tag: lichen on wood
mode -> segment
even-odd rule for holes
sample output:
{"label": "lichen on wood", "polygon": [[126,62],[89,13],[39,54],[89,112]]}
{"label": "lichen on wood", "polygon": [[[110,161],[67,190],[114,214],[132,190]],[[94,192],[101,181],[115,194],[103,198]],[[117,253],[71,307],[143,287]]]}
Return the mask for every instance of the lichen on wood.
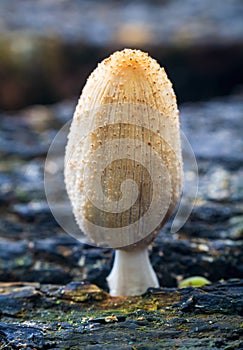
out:
{"label": "lichen on wood", "polygon": [[242,318],[243,312],[243,283],[239,279],[198,288],[189,287],[184,289],[168,288],[150,289],[143,296],[135,297],[111,297],[97,286],[79,283],[73,283],[63,286],[30,284],[26,283],[6,283],[0,284],[0,310],[1,314],[0,331],[0,344],[2,349],[36,348],[75,349],[95,349],[97,345],[102,349],[165,349],[169,348],[194,349],[197,343],[197,349],[223,348],[240,349],[243,344],[241,337],[243,330]]}

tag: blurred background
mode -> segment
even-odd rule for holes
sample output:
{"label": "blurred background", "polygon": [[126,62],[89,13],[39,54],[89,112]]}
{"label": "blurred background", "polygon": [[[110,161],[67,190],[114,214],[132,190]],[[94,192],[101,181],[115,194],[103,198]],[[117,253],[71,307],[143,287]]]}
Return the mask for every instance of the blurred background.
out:
{"label": "blurred background", "polygon": [[88,75],[102,59],[114,51],[125,47],[138,48],[147,51],[165,67],[174,85],[179,102],[204,100],[214,96],[220,96],[242,91],[243,75],[243,4],[241,0],[183,0],[155,0],[129,1],[108,0],[104,1],[94,0],[77,0],[73,1],[63,0],[0,0],[0,108],[10,110],[22,108],[31,104],[49,104],[68,98],[77,97]]}
{"label": "blurred background", "polygon": [[[162,286],[174,287],[181,278],[200,274],[212,281],[243,277],[242,245],[243,223],[243,138],[243,0],[143,0],[139,1],[113,0],[0,0],[0,281],[29,281],[64,284],[74,280],[87,280],[106,289],[106,277],[111,268],[112,252],[81,244],[63,232],[54,219],[47,204],[44,189],[44,164],[51,141],[63,124],[71,118],[79,95],[88,76],[100,61],[115,51],[125,47],[138,48],[147,52],[163,66],[172,82],[179,102],[181,125],[192,146],[198,162],[200,179],[197,200],[191,216],[185,226],[176,235],[169,235],[170,225],[166,226],[153,244],[151,259]],[[59,193],[58,181],[54,192]],[[64,151],[64,143],[59,148]]]}

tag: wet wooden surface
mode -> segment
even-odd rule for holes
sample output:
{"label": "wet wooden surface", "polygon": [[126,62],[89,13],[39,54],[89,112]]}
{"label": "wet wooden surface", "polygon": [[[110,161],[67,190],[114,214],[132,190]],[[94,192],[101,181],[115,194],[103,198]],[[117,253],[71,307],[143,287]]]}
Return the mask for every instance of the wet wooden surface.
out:
{"label": "wet wooden surface", "polygon": [[[242,332],[242,259],[242,152],[236,151],[242,149],[241,130],[241,119],[243,104],[241,97],[234,96],[202,103],[180,106],[182,127],[192,144],[197,158],[199,169],[199,190],[196,204],[185,226],[175,234],[170,233],[170,221],[159,234],[150,249],[150,258],[163,289],[150,291],[143,296],[134,298],[111,298],[107,293],[106,277],[112,266],[113,252],[109,249],[102,249],[79,242],[64,232],[55,221],[46,202],[44,191],[43,174],[44,160],[51,140],[56,132],[71,115],[74,105],[72,101],[48,107],[32,107],[11,115],[2,113],[0,121],[1,129],[0,150],[1,154],[0,195],[0,228],[1,232],[0,247],[0,343],[3,349],[133,349],[164,349],[168,348],[191,349],[240,349]],[[177,289],[178,283],[184,278],[196,275],[203,276],[210,280],[213,284],[200,288]],[[192,116],[197,118],[199,128],[195,128]],[[218,149],[223,136],[225,147]]]}
{"label": "wet wooden surface", "polygon": [[243,285],[241,281],[233,280],[199,288],[191,287],[179,290],[174,288],[165,288],[150,290],[144,295],[140,297],[112,297],[94,285],[85,285],[76,281],[65,286],[49,285],[41,285],[37,283],[0,283],[0,305],[1,311],[0,334],[1,345],[3,349],[17,349],[21,348],[34,349],[165,349],[173,348],[184,349],[240,349],[243,345],[242,339],[243,329],[242,325],[243,305],[242,297]]}

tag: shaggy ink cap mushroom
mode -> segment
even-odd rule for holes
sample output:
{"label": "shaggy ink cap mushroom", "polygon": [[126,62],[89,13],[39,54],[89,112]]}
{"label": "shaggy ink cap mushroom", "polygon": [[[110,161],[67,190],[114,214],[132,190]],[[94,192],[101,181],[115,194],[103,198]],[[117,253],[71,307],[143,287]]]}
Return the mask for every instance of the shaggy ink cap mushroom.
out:
{"label": "shaggy ink cap mushroom", "polygon": [[81,230],[98,246],[108,246],[115,249],[115,256],[113,268],[107,279],[111,295],[141,295],[150,287],[158,287],[159,283],[149,260],[148,246],[172,213],[181,195],[182,173],[181,145],[177,104],[173,88],[163,68],[147,54],[138,50],[126,49],[115,53],[100,63],[87,80],[74,114],[66,148],[65,161],[65,182],[75,218]]}

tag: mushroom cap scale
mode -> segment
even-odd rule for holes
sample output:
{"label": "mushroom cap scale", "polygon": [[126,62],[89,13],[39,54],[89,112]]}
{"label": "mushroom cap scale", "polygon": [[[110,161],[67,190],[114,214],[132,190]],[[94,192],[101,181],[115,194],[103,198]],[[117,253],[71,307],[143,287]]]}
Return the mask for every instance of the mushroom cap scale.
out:
{"label": "mushroom cap scale", "polygon": [[[150,240],[154,231],[162,225],[171,214],[178,201],[181,191],[182,168],[178,113],[175,94],[164,70],[157,62],[146,54],[138,50],[125,49],[112,55],[100,63],[88,79],[82,93],[75,111],[68,139],[65,158],[65,178],[66,186],[76,220],[81,229],[98,245],[105,243],[113,247],[126,247],[136,243]],[[141,217],[145,217],[143,221],[138,223]]]}

